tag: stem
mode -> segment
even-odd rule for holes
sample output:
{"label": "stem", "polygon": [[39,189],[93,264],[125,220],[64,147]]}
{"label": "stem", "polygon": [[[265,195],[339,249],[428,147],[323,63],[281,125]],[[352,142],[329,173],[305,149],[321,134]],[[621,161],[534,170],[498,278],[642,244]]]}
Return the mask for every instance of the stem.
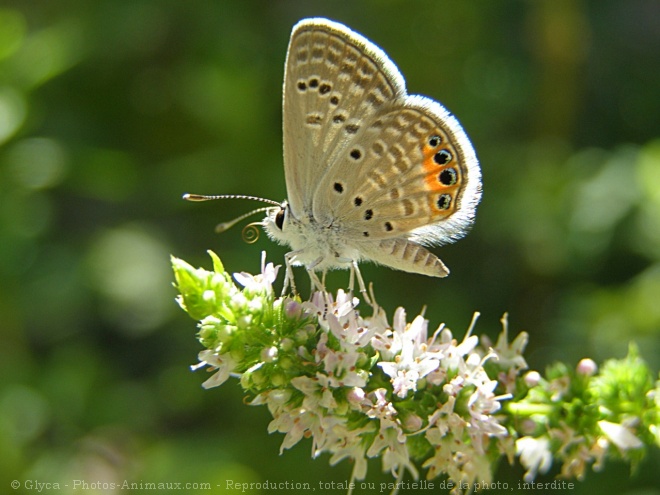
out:
{"label": "stem", "polygon": [[395,486],[390,495],[398,495],[399,489],[405,473],[405,470],[402,466],[398,468],[400,469],[400,470],[396,480]]}
{"label": "stem", "polygon": [[555,410],[555,406],[544,404],[513,403],[506,403],[506,409],[513,414],[521,416],[529,416],[537,414],[549,415]]}

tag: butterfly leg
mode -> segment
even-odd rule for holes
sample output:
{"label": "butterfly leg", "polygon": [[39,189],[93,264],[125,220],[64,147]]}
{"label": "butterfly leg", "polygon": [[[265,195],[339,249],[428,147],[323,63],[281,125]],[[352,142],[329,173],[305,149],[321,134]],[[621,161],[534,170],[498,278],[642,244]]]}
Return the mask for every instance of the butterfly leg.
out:
{"label": "butterfly leg", "polygon": [[337,262],[346,263],[350,265],[349,274],[349,282],[348,291],[352,294],[354,290],[354,282],[355,278],[357,278],[359,290],[364,300],[367,304],[372,305],[372,302],[369,296],[363,279],[360,271],[358,265],[357,261],[347,258],[337,258]]}
{"label": "butterfly leg", "polygon": [[325,270],[323,273],[322,278],[323,280],[321,281],[316,274],[314,269],[323,261],[323,257],[319,257],[307,267],[307,269],[311,282],[312,286],[311,290],[314,291],[326,292],[325,285]]}
{"label": "butterfly leg", "polygon": [[367,304],[372,305],[372,302],[368,294],[364,280],[359,269],[357,261],[351,259],[351,264],[349,286],[349,290],[353,291],[353,276],[357,277],[358,285],[359,289],[362,296]]}
{"label": "butterfly leg", "polygon": [[292,265],[292,261],[295,256],[300,251],[293,251],[285,254],[285,277],[283,285],[282,294],[280,295],[285,296],[287,290],[290,286],[293,295],[298,295],[297,290],[295,284],[293,273]]}
{"label": "butterfly leg", "polygon": [[312,293],[315,291],[321,292],[325,305],[324,303],[325,308],[323,314],[323,318],[326,318],[329,305],[332,303],[331,298],[327,291],[325,287],[325,279],[327,271],[323,269],[322,277],[321,281],[313,269],[322,262],[323,258],[320,257],[311,264],[307,269],[310,279],[312,285],[311,289]]}
{"label": "butterfly leg", "polygon": [[323,283],[316,274],[313,270],[308,270],[309,278],[310,276],[311,286],[311,290],[314,291],[326,292],[325,287]]}

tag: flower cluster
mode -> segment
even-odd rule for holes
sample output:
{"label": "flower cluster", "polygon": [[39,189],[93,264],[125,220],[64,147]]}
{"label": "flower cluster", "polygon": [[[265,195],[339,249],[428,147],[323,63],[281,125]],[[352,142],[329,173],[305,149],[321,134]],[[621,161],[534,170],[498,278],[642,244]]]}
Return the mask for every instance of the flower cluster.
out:
{"label": "flower cluster", "polygon": [[654,384],[648,366],[638,357],[636,348],[632,345],[628,355],[624,360],[608,360],[601,369],[590,359],[582,359],[574,370],[559,362],[548,369],[545,378],[533,370],[524,376],[522,389],[527,389],[525,395],[507,407],[514,416],[524,419],[519,428],[516,449],[522,465],[526,468],[525,481],[530,482],[540,473],[547,473],[554,461],[559,465],[561,478],[583,480],[589,465],[596,471],[602,470],[607,457],[627,459],[635,465],[643,458],[649,445],[660,446],[660,431],[658,427],[660,412],[657,398],[660,394],[660,382]]}
{"label": "flower cluster", "polygon": [[[231,376],[238,378],[252,405],[266,405],[273,418],[267,431],[284,433],[281,451],[292,447],[305,438],[311,438],[313,458],[328,451],[332,465],[344,459],[353,460],[353,480],[365,478],[368,458],[380,457],[384,469],[400,479],[406,470],[417,480],[420,465],[429,479],[445,474],[457,489],[491,483],[494,463],[504,455],[511,463],[516,455],[527,470],[526,482],[551,468],[554,458],[562,462],[561,475],[580,478],[588,464],[598,468],[613,444],[623,453],[641,450],[640,427],[658,420],[658,400],[643,364],[637,360],[636,376],[645,376],[632,392],[648,398],[639,411],[627,403],[625,411],[602,412],[602,405],[589,410],[588,405],[620,392],[616,378],[607,373],[596,377],[596,367],[585,361],[573,372],[560,366],[548,372],[546,379],[533,370],[519,376],[528,367],[522,355],[529,337],[523,332],[510,342],[505,316],[502,331],[494,345],[472,334],[477,315],[463,338],[458,340],[443,324],[429,336],[428,322],[421,314],[409,322],[404,308],[396,309],[390,324],[383,310],[372,302],[369,317],[356,310],[360,299],[339,289],[336,295],[316,291],[308,302],[290,297],[275,298],[273,286],[278,270],[262,258],[262,272],[255,276],[243,272],[233,276],[243,290],[234,283],[215,254],[211,253],[215,271],[197,269],[173,257],[180,306],[199,322],[198,338],[205,347],[193,369],[207,367],[214,374],[202,384],[206,389],[220,385]],[[658,438],[658,431],[647,427],[645,442]],[[644,407],[656,413],[640,420]],[[618,366],[630,373],[630,362]],[[570,405],[573,416],[565,412]]]}

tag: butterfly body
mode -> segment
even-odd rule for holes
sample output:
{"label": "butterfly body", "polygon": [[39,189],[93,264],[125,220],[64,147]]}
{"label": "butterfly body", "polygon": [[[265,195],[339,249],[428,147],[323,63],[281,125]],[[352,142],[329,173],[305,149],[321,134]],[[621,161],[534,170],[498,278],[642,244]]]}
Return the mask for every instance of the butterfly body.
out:
{"label": "butterfly body", "polygon": [[282,244],[290,246],[295,254],[293,264],[302,265],[319,270],[324,270],[338,268],[346,268],[351,261],[361,261],[360,248],[352,245],[347,239],[345,228],[338,220],[324,224],[319,221],[312,214],[305,215],[300,218],[293,217],[289,205],[285,202],[280,209],[270,214],[263,223],[264,229],[272,239]]}
{"label": "butterfly body", "polygon": [[369,260],[405,271],[440,277],[448,275],[448,270],[438,258],[424,247],[452,242],[464,235],[473,222],[476,206],[481,198],[481,174],[472,145],[457,120],[440,104],[426,97],[407,94],[403,77],[385,53],[372,43],[343,25],[326,19],[314,18],[301,21],[292,30],[285,69],[283,112],[284,116],[284,163],[288,201],[270,211],[262,223],[270,238],[293,248],[287,260],[315,271],[355,266],[358,261]]}

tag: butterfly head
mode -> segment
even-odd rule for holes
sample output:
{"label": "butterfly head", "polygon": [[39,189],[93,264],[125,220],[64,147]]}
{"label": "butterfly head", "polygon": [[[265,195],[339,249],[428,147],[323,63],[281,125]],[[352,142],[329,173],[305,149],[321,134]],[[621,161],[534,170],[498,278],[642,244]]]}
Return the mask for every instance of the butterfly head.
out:
{"label": "butterfly head", "polygon": [[273,217],[273,221],[275,225],[279,230],[283,230],[285,221],[289,213],[289,208],[288,203],[286,200],[280,205],[279,209],[272,209],[270,214],[268,215],[267,220]]}
{"label": "butterfly head", "polygon": [[296,235],[292,227],[291,218],[291,210],[288,201],[284,200],[278,207],[268,208],[266,216],[261,223],[264,230],[270,238],[281,244],[286,244],[291,245],[291,237]]}

